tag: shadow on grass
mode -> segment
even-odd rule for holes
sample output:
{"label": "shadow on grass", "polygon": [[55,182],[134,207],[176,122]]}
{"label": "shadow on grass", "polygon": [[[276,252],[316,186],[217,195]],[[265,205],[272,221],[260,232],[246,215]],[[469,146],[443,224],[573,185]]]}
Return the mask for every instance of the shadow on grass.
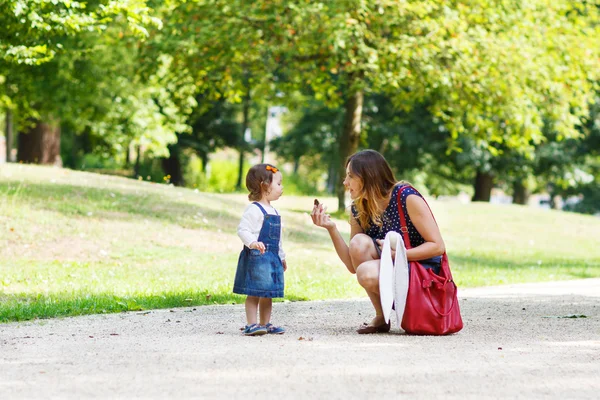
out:
{"label": "shadow on grass", "polygon": [[[172,223],[185,228],[213,231],[236,231],[241,216],[225,209],[231,210],[233,204],[242,211],[246,203],[228,199],[224,210],[215,210],[202,206],[203,197],[181,201],[172,199],[173,193],[165,195],[146,192],[140,189],[138,193],[132,193],[111,187],[105,189],[66,184],[24,183],[17,181],[1,181],[0,186],[0,193],[6,194],[10,202],[11,197],[19,203],[23,203],[38,209],[58,212],[66,216],[80,216],[91,219],[131,221],[142,218]],[[306,243],[322,243],[327,236],[324,230],[317,231],[307,228],[287,226],[287,233],[291,239]],[[202,193],[205,198],[213,195]],[[224,201],[217,197],[216,201]]]}
{"label": "shadow on grass", "polygon": [[[91,294],[87,293],[61,293],[46,295],[33,295],[25,293],[10,295],[0,295],[0,323],[41,319],[87,315],[138,311],[182,307],[188,307],[219,304],[244,304],[245,296],[228,293],[210,294],[204,290],[196,292],[174,292],[157,295],[150,295],[136,294],[129,296],[116,296],[110,293]],[[301,296],[286,296],[286,300],[295,301],[305,301],[309,299]],[[275,303],[282,300],[274,298]]]}
{"label": "shadow on grass", "polygon": [[[500,257],[466,256],[460,255],[449,255],[449,260],[451,267],[461,267],[470,268],[480,266],[484,268],[492,268],[506,270],[537,269],[554,269],[559,268],[572,271],[574,277],[580,277],[585,278],[597,276],[592,272],[600,273],[600,259],[593,259],[585,258],[575,259],[571,256],[569,259],[563,258],[546,258],[538,262],[538,257],[534,256],[525,257],[520,261]],[[586,271],[591,268],[590,272]]]}
{"label": "shadow on grass", "polygon": [[[138,193],[130,193],[113,188],[101,189],[76,185],[60,184],[6,182],[0,182],[0,192],[4,192],[9,196],[18,197],[16,200],[42,210],[55,211],[67,216],[79,215],[91,218],[97,218],[113,220],[131,220],[141,217],[174,223],[186,227],[206,227],[202,220],[195,220],[194,216],[200,216],[212,219],[218,219],[222,222],[237,225],[237,217],[225,211],[216,211],[189,202],[173,200],[169,197],[173,194],[163,195],[141,191]],[[14,185],[20,185],[16,191]],[[202,202],[200,197],[198,203]],[[93,212],[91,216],[87,213]]]}
{"label": "shadow on grass", "polygon": [[459,255],[450,257],[450,263],[454,278],[459,286],[468,287],[477,287],[495,285],[527,283],[590,278],[600,277],[600,260],[594,259],[545,259],[539,264],[536,257],[530,256],[518,261],[504,258],[476,256],[472,257]]}

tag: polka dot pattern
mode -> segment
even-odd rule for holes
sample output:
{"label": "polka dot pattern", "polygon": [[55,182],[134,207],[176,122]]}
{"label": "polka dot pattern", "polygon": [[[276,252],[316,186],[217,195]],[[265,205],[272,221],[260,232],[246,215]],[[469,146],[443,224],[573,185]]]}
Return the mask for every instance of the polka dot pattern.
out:
{"label": "polka dot pattern", "polygon": [[[397,185],[393,190],[390,201],[382,217],[383,223],[382,227],[372,224],[365,233],[373,239],[384,239],[388,232],[393,231],[401,233],[400,228],[400,217],[398,211],[398,192],[404,185]],[[426,242],[413,225],[406,210],[406,200],[408,196],[415,195],[422,197],[420,193],[415,189],[410,186],[404,190],[400,199],[403,211],[406,219],[410,242],[412,247],[416,247]],[[353,203],[351,210],[353,216],[358,223],[357,217],[358,213]]]}

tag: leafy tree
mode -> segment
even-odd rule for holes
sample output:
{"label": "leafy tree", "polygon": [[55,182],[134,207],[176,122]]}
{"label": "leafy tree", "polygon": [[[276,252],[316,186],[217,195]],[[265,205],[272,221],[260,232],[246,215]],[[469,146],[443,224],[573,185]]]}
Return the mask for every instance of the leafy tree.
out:
{"label": "leafy tree", "polygon": [[0,26],[2,26],[2,37],[0,43],[0,53],[5,62],[20,64],[37,65],[50,61],[57,54],[73,51],[64,42],[65,37],[78,35],[84,32],[93,31],[99,33],[104,32],[110,24],[116,21],[132,32],[142,37],[146,35],[148,26],[154,24],[160,24],[159,20],[152,16],[146,0],[99,0],[93,1],[47,0],[24,1],[18,0],[0,0]]}
{"label": "leafy tree", "polygon": [[184,149],[192,149],[202,161],[202,165],[205,171],[208,164],[209,155],[218,149],[224,147],[235,147],[238,143],[240,124],[236,119],[237,111],[235,106],[222,100],[208,102],[200,95],[196,97],[197,103],[201,107],[196,107],[193,113],[189,116],[188,123],[192,130],[188,133],[178,133],[176,142],[169,145],[169,157],[163,159],[163,168],[166,174],[171,176],[170,182],[181,187],[185,184],[182,169],[184,161],[182,157]]}
{"label": "leafy tree", "polygon": [[318,101],[307,99],[303,106],[298,108],[294,115],[287,118],[287,123],[292,125],[291,129],[282,136],[272,141],[271,147],[280,157],[293,163],[294,167],[294,173],[298,173],[301,164],[311,170],[319,170],[328,173],[328,189],[334,190],[333,183],[339,178],[337,169],[338,161],[337,147],[343,115],[341,110],[330,108]]}
{"label": "leafy tree", "polygon": [[[424,185],[431,194],[437,195],[457,192],[459,185],[466,183],[465,168],[459,170],[450,161],[446,153],[448,146],[443,126],[434,122],[425,105],[418,105],[409,113],[397,110],[386,95],[371,95],[365,96],[363,112],[363,135],[359,146],[379,150],[386,158],[399,178],[408,179],[417,176],[425,180]],[[304,107],[298,112],[299,116],[290,121],[293,126],[284,136],[274,141],[273,147],[281,156],[297,165],[307,166],[311,170],[319,170],[328,174],[328,188],[334,193],[334,184],[343,178],[338,175],[338,166],[339,161],[337,152],[343,117],[343,110],[329,108],[324,103],[315,101],[307,102]]]}
{"label": "leafy tree", "polygon": [[[262,21],[261,28],[268,26],[271,46],[283,68],[297,72],[296,83],[310,85],[317,98],[334,107],[342,105],[345,115],[338,151],[340,157],[339,172],[343,174],[343,160],[359,146],[365,92],[388,92],[399,110],[410,111],[416,104],[428,104],[428,112],[445,127],[454,149],[458,149],[458,137],[471,137],[478,146],[486,147],[494,154],[494,143],[517,149],[530,149],[542,140],[543,120],[553,120],[553,130],[566,137],[575,136],[579,118],[586,115],[587,106],[599,68],[596,45],[598,10],[593,3],[541,0],[527,2],[459,1],[445,2],[430,0],[405,2],[353,0],[342,2],[312,2],[292,1],[282,5],[277,2],[262,5],[266,16],[260,19],[240,4],[240,11],[255,23]],[[343,207],[343,188],[338,184],[338,202]]]}
{"label": "leafy tree", "polygon": [[[153,131],[157,125],[148,114],[144,118],[142,109],[151,105],[142,98],[151,99],[152,87],[135,87],[135,77],[118,71],[120,67],[129,72],[125,66],[139,37],[146,33],[145,24],[160,23],[149,15],[150,10],[142,0],[81,2],[40,0],[35,2],[5,1],[0,18],[6,25],[10,37],[0,43],[5,52],[0,62],[0,75],[6,76],[4,85],[0,91],[0,99],[4,106],[16,111],[18,130],[24,133],[19,136],[19,159],[28,162],[59,163],[60,131],[61,123],[77,127],[79,132],[90,129],[115,133],[115,119],[122,127],[127,118],[155,138]],[[123,104],[131,104],[126,111],[127,117],[116,115]]]}
{"label": "leafy tree", "polygon": [[[169,55],[173,59],[172,68],[177,71],[183,79],[190,79],[196,87],[196,96],[202,96],[205,100],[200,114],[207,111],[203,108],[222,100],[235,104],[240,104],[239,112],[241,121],[234,145],[240,152],[237,188],[242,185],[244,161],[244,154],[250,150],[252,146],[244,141],[244,133],[252,124],[253,109],[261,108],[277,95],[274,86],[275,61],[270,55],[271,51],[264,40],[266,33],[253,24],[253,18],[263,19],[264,7],[268,2],[193,0],[191,1],[169,1],[159,10],[164,19],[166,29],[153,31],[145,49],[147,59],[152,59],[161,54]],[[229,137],[224,139],[231,144]]]}
{"label": "leafy tree", "polygon": [[570,196],[581,196],[581,202],[566,207],[570,210],[592,214],[600,212],[600,156],[600,99],[597,99],[591,108],[590,116],[581,127],[581,137],[577,139],[571,139],[558,143],[551,143],[540,150],[539,162],[535,172],[540,178],[544,186],[550,193],[552,202],[556,194],[566,198]]}

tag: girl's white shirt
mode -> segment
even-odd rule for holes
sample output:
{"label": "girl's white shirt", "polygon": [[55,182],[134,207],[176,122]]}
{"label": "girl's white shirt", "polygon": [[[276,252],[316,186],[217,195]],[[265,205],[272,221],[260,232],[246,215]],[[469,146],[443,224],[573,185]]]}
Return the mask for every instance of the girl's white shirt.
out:
{"label": "girl's white shirt", "polygon": [[[254,204],[248,205],[243,214],[236,232],[246,247],[258,240],[264,219],[264,215],[258,206]],[[285,253],[282,246],[282,240],[283,222],[281,222],[281,228],[279,246],[279,256],[282,261],[285,260]],[[267,214],[278,215],[275,208],[261,204],[267,213]]]}

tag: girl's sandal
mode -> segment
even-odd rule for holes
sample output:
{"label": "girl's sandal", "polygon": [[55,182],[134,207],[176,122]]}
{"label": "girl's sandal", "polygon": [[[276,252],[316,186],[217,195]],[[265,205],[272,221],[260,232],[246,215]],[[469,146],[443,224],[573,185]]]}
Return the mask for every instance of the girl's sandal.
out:
{"label": "girl's sandal", "polygon": [[277,327],[270,323],[268,323],[265,325],[268,334],[281,334],[285,333],[285,329],[282,327]]}
{"label": "girl's sandal", "polygon": [[247,336],[258,336],[262,335],[267,334],[267,330],[266,327],[260,325],[255,323],[256,324],[246,325],[243,331],[243,334]]}

